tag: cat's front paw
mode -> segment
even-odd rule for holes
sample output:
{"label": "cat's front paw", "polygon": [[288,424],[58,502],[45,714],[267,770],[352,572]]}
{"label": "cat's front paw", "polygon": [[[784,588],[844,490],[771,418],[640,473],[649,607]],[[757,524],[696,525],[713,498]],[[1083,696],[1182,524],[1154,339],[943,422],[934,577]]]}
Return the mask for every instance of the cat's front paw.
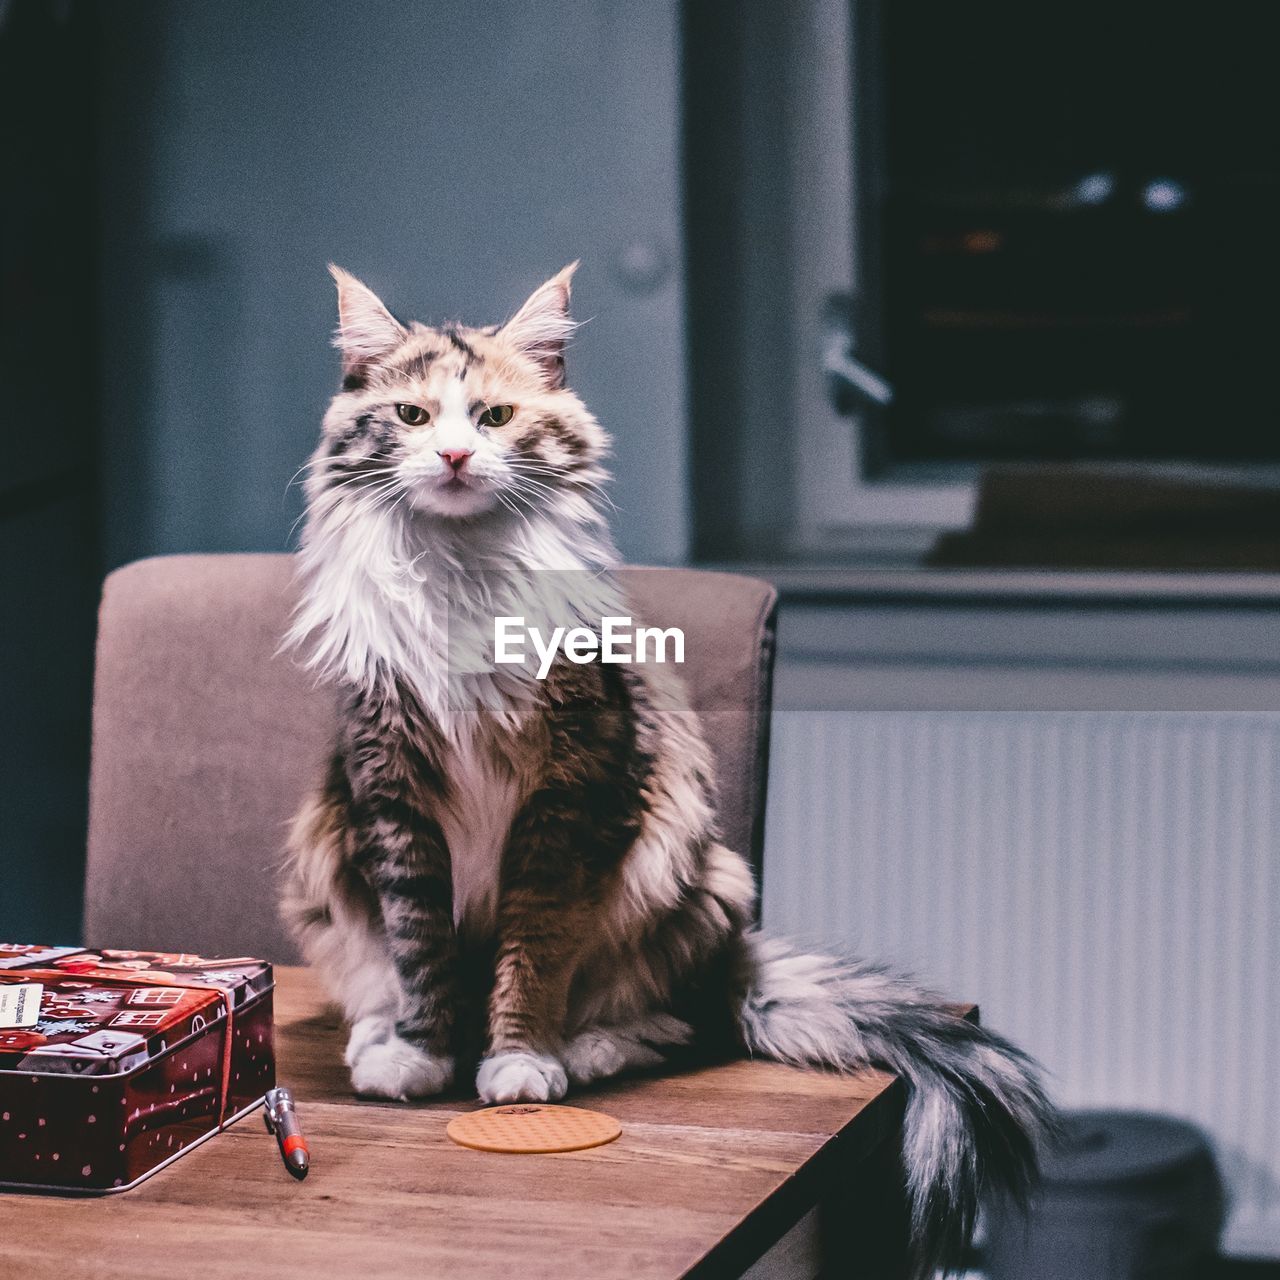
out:
{"label": "cat's front paw", "polygon": [[450,1060],[433,1055],[393,1034],[388,1039],[364,1044],[350,1053],[351,1078],[354,1091],[361,1096],[378,1097],[401,1101],[432,1095],[440,1092],[450,1084],[453,1076],[453,1065]]}
{"label": "cat's front paw", "polygon": [[568,1085],[565,1069],[554,1057],[525,1051],[509,1051],[496,1054],[484,1060],[478,1070],[476,1085],[481,1101],[488,1103],[541,1102],[556,1101],[565,1095]]}

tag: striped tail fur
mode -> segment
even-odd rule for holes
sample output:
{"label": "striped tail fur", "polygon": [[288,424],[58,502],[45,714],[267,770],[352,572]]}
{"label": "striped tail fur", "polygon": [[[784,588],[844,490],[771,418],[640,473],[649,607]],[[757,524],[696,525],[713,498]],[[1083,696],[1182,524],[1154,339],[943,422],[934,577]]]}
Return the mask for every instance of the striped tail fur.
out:
{"label": "striped tail fur", "polygon": [[737,1015],[741,1034],[750,1052],[792,1064],[821,1066],[845,1072],[872,1064],[901,1075],[908,1087],[903,1156],[912,1231],[913,1275],[923,1278],[957,1264],[971,1239],[981,1194],[992,1192],[1024,1205],[1037,1176],[1037,1146],[1054,1131],[1053,1109],[1044,1092],[1035,1063],[1000,1037],[958,1016],[938,998],[878,966],[859,961],[800,953],[784,942],[752,932],[746,936],[746,968]]}

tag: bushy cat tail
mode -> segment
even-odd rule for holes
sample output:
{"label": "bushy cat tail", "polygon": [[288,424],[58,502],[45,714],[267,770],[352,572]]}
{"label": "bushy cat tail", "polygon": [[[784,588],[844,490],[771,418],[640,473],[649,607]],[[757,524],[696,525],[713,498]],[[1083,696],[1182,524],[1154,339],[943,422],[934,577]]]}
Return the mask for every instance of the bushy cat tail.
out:
{"label": "bushy cat tail", "polygon": [[890,972],[867,963],[799,953],[784,942],[752,932],[747,935],[736,1016],[746,1046],[752,1053],[799,1065],[808,1064],[846,1071],[873,1064],[900,1074],[908,1086],[903,1156],[911,1220],[914,1274],[923,1278],[958,1262],[972,1235],[980,1194],[990,1191],[1024,1205],[1037,1175],[1037,1147],[1053,1130],[1053,1113],[1033,1062],[1007,1041],[951,1012],[942,1001]]}

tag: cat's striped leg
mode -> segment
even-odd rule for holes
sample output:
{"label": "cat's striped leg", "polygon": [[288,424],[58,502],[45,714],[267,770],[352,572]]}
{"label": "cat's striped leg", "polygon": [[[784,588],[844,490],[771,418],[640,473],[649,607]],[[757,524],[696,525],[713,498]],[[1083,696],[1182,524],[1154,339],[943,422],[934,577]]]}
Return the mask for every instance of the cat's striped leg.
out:
{"label": "cat's striped leg", "polygon": [[[386,914],[406,924],[411,917],[397,906],[397,892],[408,885],[396,869],[395,849],[404,857],[412,842],[379,823],[358,819],[343,759],[334,758],[323,786],[300,810],[290,835],[290,858],[286,868],[282,912],[304,954],[343,1013],[351,1031],[345,1056],[357,1092],[397,1098],[437,1092],[448,1082],[453,1068],[448,1056],[429,1043],[431,1037],[399,1035],[397,1024],[408,1015],[413,1020],[407,1030],[430,1023],[425,990],[406,999],[406,985],[393,958],[393,941],[382,924]],[[400,951],[410,972],[420,976],[428,966],[413,962],[400,943]],[[373,892],[374,879],[384,886],[381,894]]]}
{"label": "cat's striped leg", "polygon": [[569,1080],[560,1057],[567,1027],[570,986],[584,957],[598,940],[601,908],[617,870],[642,829],[648,760],[635,746],[633,694],[618,666],[582,666],[561,658],[553,667],[545,688],[546,774],[513,820],[504,852],[497,918],[497,955],[488,1012],[488,1046],[477,1076],[477,1090],[484,1101],[546,1101],[564,1096]]}
{"label": "cat's striped leg", "polygon": [[452,916],[452,889],[448,850],[438,824],[409,806],[383,799],[365,819],[359,831],[357,861],[376,899],[381,914],[384,963],[383,980],[390,983],[395,994],[393,1003],[354,1023],[347,1057],[356,1093],[400,1099],[429,1095],[444,1089],[452,1080],[456,945]]}
{"label": "cat's striped leg", "polygon": [[488,1012],[488,1046],[476,1080],[480,1097],[487,1102],[553,1101],[566,1093],[569,1079],[561,1058],[568,1014],[570,985],[599,925],[596,904],[609,867],[615,861],[614,842],[625,850],[625,834],[586,810],[582,802],[582,786],[569,783],[537,791],[513,822],[506,851],[497,920],[498,945]]}
{"label": "cat's striped leg", "polygon": [[488,1046],[477,1075],[477,1092],[485,1102],[554,1101],[565,1094],[569,1081],[559,1055],[567,1010],[569,985],[587,924],[580,907],[554,886],[525,884],[505,887],[499,913],[499,944],[489,1005]]}

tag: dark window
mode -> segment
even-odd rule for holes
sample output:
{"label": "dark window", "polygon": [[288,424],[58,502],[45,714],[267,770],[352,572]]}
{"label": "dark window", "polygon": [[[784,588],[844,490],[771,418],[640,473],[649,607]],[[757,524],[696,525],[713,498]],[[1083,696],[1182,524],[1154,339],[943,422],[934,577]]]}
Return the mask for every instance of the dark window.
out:
{"label": "dark window", "polygon": [[950,460],[1123,458],[1255,461],[1280,459],[1275,368],[1280,306],[1280,149],[1276,145],[1274,50],[1268,5],[1181,6],[1084,2],[1052,9],[1025,1],[973,4],[944,0],[879,0],[858,4],[854,88],[862,185],[870,200],[859,217],[859,248],[871,275],[859,327],[876,335],[869,352],[894,387],[894,404],[880,419],[874,455],[880,464]]}

